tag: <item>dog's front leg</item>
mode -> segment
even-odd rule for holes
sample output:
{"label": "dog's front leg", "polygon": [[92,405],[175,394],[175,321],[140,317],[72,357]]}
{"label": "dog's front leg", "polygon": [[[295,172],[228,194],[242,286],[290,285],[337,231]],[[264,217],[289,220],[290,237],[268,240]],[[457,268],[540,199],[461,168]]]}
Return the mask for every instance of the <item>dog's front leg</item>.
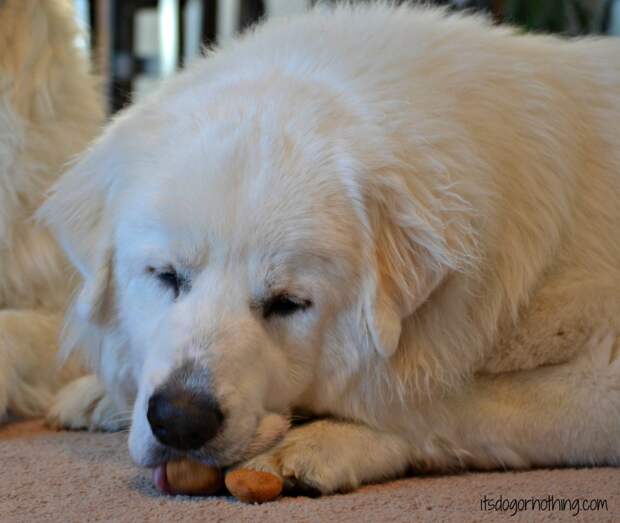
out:
{"label": "dog's front leg", "polygon": [[316,490],[323,494],[352,490],[363,483],[375,482],[399,476],[405,472],[410,462],[409,445],[399,436],[391,433],[377,431],[367,426],[351,422],[327,419],[322,419],[290,430],[279,444],[270,450],[243,463],[241,467],[271,472],[283,478],[287,487]]}
{"label": "dog's front leg", "polygon": [[112,432],[124,429],[129,426],[131,412],[129,408],[121,408],[118,401],[114,399],[99,378],[93,374],[88,374],[70,382],[57,393],[46,415],[46,425],[56,429],[100,431]]}

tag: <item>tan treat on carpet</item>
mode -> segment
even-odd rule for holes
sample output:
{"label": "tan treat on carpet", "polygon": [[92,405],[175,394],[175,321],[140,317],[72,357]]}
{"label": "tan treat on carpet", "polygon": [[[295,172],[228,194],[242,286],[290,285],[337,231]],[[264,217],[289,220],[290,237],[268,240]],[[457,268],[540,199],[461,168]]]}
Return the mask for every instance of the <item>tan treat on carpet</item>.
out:
{"label": "tan treat on carpet", "polygon": [[226,474],[225,479],[225,484],[231,494],[241,501],[248,503],[261,503],[274,500],[281,494],[283,486],[283,481],[278,477],[273,474],[266,472],[244,469],[236,469]]}
{"label": "tan treat on carpet", "polygon": [[201,495],[210,495],[215,493],[222,487],[222,475],[220,469],[194,461],[186,460],[172,461],[166,464],[166,478],[171,493],[176,494]]}

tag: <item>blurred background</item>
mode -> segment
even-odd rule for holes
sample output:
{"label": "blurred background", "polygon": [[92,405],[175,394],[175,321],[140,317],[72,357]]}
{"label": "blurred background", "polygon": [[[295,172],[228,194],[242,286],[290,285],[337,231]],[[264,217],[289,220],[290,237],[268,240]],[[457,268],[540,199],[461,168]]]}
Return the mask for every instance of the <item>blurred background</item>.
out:
{"label": "blurred background", "polygon": [[[210,46],[224,42],[258,21],[267,17],[284,16],[303,12],[315,4],[317,0],[73,0],[84,32],[80,43],[91,56],[95,69],[104,80],[109,114],[114,113],[131,101],[139,98],[154,88],[157,83],[199,55],[204,46]],[[452,9],[486,10],[497,23],[510,23],[518,25],[525,31],[551,32],[569,35],[598,34],[620,35],[620,0],[426,0],[425,3],[447,5]]]}

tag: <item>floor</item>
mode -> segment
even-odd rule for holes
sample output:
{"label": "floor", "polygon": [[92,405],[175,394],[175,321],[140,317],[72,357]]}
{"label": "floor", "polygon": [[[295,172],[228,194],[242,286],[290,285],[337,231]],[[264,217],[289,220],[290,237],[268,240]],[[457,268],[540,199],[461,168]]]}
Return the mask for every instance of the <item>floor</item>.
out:
{"label": "floor", "polygon": [[[40,421],[13,422],[0,428],[0,522],[121,522],[164,521],[177,523],[187,521],[214,522],[345,522],[506,521],[620,521],[620,468],[538,470],[523,472],[501,472],[415,477],[362,488],[353,493],[312,499],[303,497],[285,498],[263,505],[245,505],[228,497],[195,498],[162,496],[153,489],[148,473],[131,465],[126,446],[126,434],[97,434],[82,432],[54,432],[46,430]],[[597,511],[577,510],[576,504],[593,497],[607,502]],[[541,510],[531,508],[531,497],[539,498],[542,509],[552,495],[556,510]],[[501,496],[507,511],[482,510],[485,495],[488,507]],[[518,499],[529,500],[530,506],[513,516],[510,503]],[[559,508],[563,498],[567,498],[574,507]]]}

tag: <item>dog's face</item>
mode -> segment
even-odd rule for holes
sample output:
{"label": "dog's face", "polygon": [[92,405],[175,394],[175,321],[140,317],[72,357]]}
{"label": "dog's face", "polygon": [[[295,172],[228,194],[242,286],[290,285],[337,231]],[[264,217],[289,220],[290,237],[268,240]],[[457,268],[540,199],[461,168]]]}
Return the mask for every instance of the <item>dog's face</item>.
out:
{"label": "dog's face", "polygon": [[[150,465],[162,457],[162,443],[228,463],[240,458],[257,436],[257,429],[266,413],[284,413],[313,383],[326,349],[334,344],[343,312],[353,305],[361,273],[361,229],[358,216],[333,163],[327,158],[319,162],[296,144],[294,136],[272,136],[254,120],[234,130],[210,123],[185,143],[181,155],[174,144],[159,151],[156,171],[128,186],[119,206],[114,245],[117,315],[123,332],[127,332],[135,379],[139,385],[132,426],[131,447],[136,462]],[[205,403],[195,414],[200,417],[210,410],[208,418],[183,428],[170,427],[170,402],[183,418],[192,415],[182,402]],[[205,149],[205,143],[219,144]]]}
{"label": "dog's face", "polygon": [[[358,127],[353,117],[334,102],[333,96],[314,92],[311,105],[306,90],[295,86],[275,93],[257,85],[233,94],[230,89],[198,112],[183,93],[171,98],[163,111],[154,105],[135,108],[111,126],[101,140],[63,178],[43,212],[85,280],[76,305],[76,315],[85,325],[83,340],[110,384],[129,368],[136,391],[129,446],[136,463],[152,467],[183,453],[227,465],[255,453],[287,429],[280,416],[294,406],[306,406],[330,412],[361,368],[369,368],[373,357],[389,357],[398,347],[402,318],[423,301],[442,276],[439,264],[417,263],[430,250],[412,241],[413,226],[406,230],[397,223],[412,202],[398,179],[372,172],[372,136]],[[398,267],[416,268],[416,275],[409,278]]]}

